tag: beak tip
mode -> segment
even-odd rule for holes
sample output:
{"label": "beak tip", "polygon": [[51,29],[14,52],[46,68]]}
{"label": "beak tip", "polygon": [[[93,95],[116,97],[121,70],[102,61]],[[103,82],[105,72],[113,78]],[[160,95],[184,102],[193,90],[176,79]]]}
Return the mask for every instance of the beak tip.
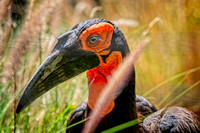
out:
{"label": "beak tip", "polygon": [[23,99],[22,100],[22,96],[19,101],[16,109],[16,113],[19,114],[26,106],[25,102],[23,101],[28,101]]}
{"label": "beak tip", "polygon": [[18,115],[20,113],[22,108],[21,107],[18,103],[17,107],[16,112]]}

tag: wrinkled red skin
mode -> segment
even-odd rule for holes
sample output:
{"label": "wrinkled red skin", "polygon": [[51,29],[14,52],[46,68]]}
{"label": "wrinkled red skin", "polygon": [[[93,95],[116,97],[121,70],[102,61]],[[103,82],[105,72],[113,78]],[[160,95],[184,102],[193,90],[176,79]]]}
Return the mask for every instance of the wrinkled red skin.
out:
{"label": "wrinkled red skin", "polygon": [[[106,63],[103,63],[103,61],[101,61],[100,65],[97,67],[91,69],[86,72],[89,83],[89,89],[88,104],[91,109],[94,109],[96,102],[99,96],[107,83],[107,78],[112,75],[112,73],[118,66],[121,62],[122,60],[122,56],[120,52],[115,51],[113,52],[112,52],[106,60]],[[107,114],[111,112],[114,107],[114,100],[112,101],[110,101],[109,105],[106,109],[105,112],[102,112],[101,116],[105,116]],[[100,58],[99,56],[100,60],[102,60],[101,57]]]}

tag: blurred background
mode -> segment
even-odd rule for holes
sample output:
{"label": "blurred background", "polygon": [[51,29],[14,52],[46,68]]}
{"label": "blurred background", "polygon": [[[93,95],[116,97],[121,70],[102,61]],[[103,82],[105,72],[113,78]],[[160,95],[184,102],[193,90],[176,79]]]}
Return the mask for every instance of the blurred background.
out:
{"label": "blurred background", "polygon": [[200,115],[200,18],[200,0],[109,0],[0,0],[0,97],[0,132],[65,132],[67,118],[70,112],[79,104],[87,99],[87,80],[84,73],[73,78],[56,87],[38,99],[21,113],[17,115],[15,113],[17,102],[26,84],[38,67],[51,51],[59,36],[64,33],[72,26],[82,21],[93,18],[104,18],[114,23],[121,29],[125,36],[132,51],[136,48],[139,42],[143,39],[145,34],[150,37],[151,41],[143,51],[135,65],[136,71],[136,93],[145,97],[159,109],[168,106],[182,106],[191,110]]}

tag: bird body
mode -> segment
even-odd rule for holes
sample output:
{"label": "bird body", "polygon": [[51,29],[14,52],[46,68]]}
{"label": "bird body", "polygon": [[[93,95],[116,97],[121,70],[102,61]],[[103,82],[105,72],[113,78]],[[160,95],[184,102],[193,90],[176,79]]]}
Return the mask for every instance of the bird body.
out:
{"label": "bird body", "polygon": [[[91,110],[88,106],[88,102],[86,101],[76,107],[72,112],[68,118],[67,125],[67,127],[83,120],[86,120],[88,117]],[[141,117],[146,116],[153,113],[157,111],[157,110],[153,104],[152,104],[144,98],[138,95],[136,95],[136,109],[137,117]],[[85,125],[85,121],[84,123],[79,124],[74,127],[72,127],[66,130],[66,133],[70,133],[81,132],[81,131]],[[107,124],[104,125],[106,126],[103,126],[105,130],[111,128],[118,125],[116,123],[115,121],[117,121],[111,118],[115,116],[110,116],[112,121],[113,122],[106,122],[109,123],[114,123],[114,125],[107,126],[109,125]],[[118,124],[123,124],[121,120]],[[122,114],[118,114],[118,115],[123,117],[123,115]],[[117,108],[116,111],[120,113]],[[130,110],[131,109],[126,109],[126,111]],[[120,117],[116,116],[117,119],[120,119],[118,118]],[[105,123],[103,120],[101,123]],[[104,119],[110,119],[108,118],[110,117],[106,118]],[[97,130],[96,132],[101,132]],[[123,109],[123,108],[124,107],[120,108]],[[129,114],[132,115],[132,113]],[[102,129],[99,127],[98,127],[98,128]],[[116,114],[115,112],[114,114]]]}
{"label": "bird body", "polygon": [[143,123],[139,124],[141,125],[139,126],[143,128],[143,130],[153,133],[193,133],[199,133],[200,131],[200,118],[195,114],[191,111],[185,108],[179,107],[168,107],[170,108],[165,108],[156,113],[151,115],[148,117],[144,119]]}
{"label": "bird body", "polygon": [[[24,90],[17,107],[17,114],[38,97],[46,92],[53,87],[62,82],[87,70],[87,76],[89,83],[89,91],[88,102],[81,103],[72,113],[68,119],[68,126],[75,123],[88,118],[89,114],[95,107],[95,103],[103,90],[107,82],[107,80],[112,74],[121,62],[130,52],[125,38],[123,34],[116,25],[104,19],[91,19],[78,24],[69,29],[69,31],[64,34],[59,38],[57,43],[51,53],[32,77]],[[102,119],[94,132],[100,132],[113,127],[138,118],[138,117],[153,114],[144,119],[144,122],[130,127],[123,130],[121,132],[161,132],[200,132],[200,118],[192,112],[184,108],[176,107],[166,108],[156,112],[156,108],[144,98],[135,94],[135,72],[134,70],[115,96],[111,96],[111,100],[107,101],[109,105],[105,107],[105,111],[102,111],[99,115]],[[66,132],[75,133],[80,132],[85,124],[86,123],[82,123],[67,130]]]}

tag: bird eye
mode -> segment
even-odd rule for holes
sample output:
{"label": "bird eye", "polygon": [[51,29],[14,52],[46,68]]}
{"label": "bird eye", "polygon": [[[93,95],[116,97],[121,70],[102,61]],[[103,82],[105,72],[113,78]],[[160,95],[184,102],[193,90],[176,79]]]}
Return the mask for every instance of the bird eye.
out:
{"label": "bird eye", "polygon": [[92,44],[92,46],[96,46],[99,42],[101,40],[100,36],[97,35],[93,35],[89,37],[88,40],[89,44]]}

